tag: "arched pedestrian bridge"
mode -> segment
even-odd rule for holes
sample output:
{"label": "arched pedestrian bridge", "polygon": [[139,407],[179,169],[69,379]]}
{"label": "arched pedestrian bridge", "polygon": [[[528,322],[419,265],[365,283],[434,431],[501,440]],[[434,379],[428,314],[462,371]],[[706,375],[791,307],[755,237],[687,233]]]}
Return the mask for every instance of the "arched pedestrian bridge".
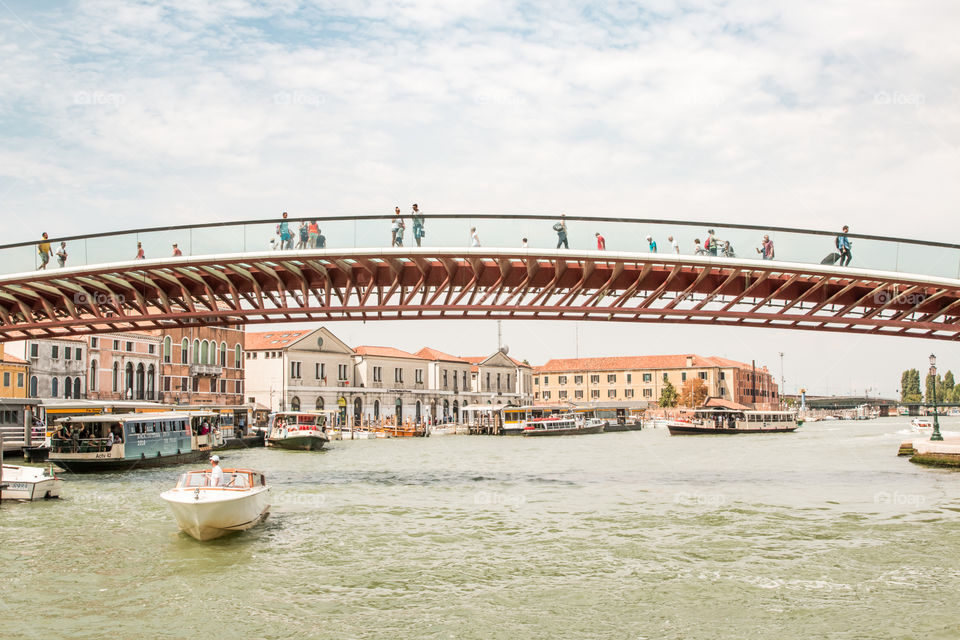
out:
{"label": "arched pedestrian bridge", "polygon": [[[0,323],[0,340],[185,326],[296,321],[481,318],[562,319],[779,328],[957,340],[960,335],[960,246],[932,241],[911,241],[852,234],[853,261],[846,267],[819,264],[834,248],[834,232],[707,223],[567,216],[569,247],[557,249],[556,216],[427,215],[422,248],[416,247],[408,214],[403,247],[391,247],[391,216],[317,218],[327,248],[281,249],[273,245],[279,219],[171,227],[49,239],[54,252],[64,240],[69,256],[65,267],[58,267],[55,257],[40,271],[36,240],[0,247]],[[734,248],[736,257],[694,254],[694,239],[703,240],[709,227]],[[762,260],[756,250],[765,233],[775,242],[775,260]],[[476,227],[482,247],[471,247],[470,229]],[[596,250],[596,232],[606,237],[606,250]],[[288,223],[295,233],[304,218],[289,218]],[[658,243],[658,253],[649,252],[647,235]],[[140,242],[147,258],[134,260]],[[679,243],[679,254],[671,248],[670,235]],[[184,255],[172,257],[175,242]]]}

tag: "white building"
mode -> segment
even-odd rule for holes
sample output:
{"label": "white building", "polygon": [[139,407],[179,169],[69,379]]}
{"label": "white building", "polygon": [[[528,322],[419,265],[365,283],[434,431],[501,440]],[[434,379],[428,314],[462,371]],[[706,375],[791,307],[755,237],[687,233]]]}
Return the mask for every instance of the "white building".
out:
{"label": "white building", "polygon": [[311,410],[336,408],[341,424],[397,424],[460,419],[460,408],[469,405],[521,405],[530,401],[529,384],[529,366],[511,360],[499,352],[485,358],[466,359],[428,348],[412,353],[391,347],[373,346],[349,347],[324,327],[316,330],[282,330],[245,334],[247,401],[260,403],[274,410]]}
{"label": "white building", "polygon": [[31,339],[6,343],[5,351],[28,362],[30,371],[27,393],[28,397],[41,398],[59,398],[78,399],[86,397],[87,385],[87,339],[83,337],[64,337],[60,338]]}

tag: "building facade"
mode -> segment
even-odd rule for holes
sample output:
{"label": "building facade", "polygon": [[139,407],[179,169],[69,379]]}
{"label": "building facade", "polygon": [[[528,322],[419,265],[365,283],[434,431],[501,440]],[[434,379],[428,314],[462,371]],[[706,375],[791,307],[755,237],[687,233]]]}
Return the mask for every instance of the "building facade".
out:
{"label": "building facade", "polygon": [[499,352],[486,358],[463,358],[427,348],[412,353],[391,347],[373,346],[350,347],[325,328],[311,331],[275,331],[246,334],[247,401],[260,403],[274,410],[335,410],[341,424],[414,424],[459,419],[462,406],[483,404],[525,404],[531,397],[518,392],[525,372],[530,378],[530,367],[515,362]]}
{"label": "building facade", "polygon": [[160,379],[158,399],[165,404],[199,405],[238,405],[244,402],[244,331],[242,325],[232,325],[227,327],[201,327],[179,328],[152,332],[160,341]]}
{"label": "building facade", "polygon": [[108,333],[85,338],[88,347],[87,370],[89,371],[87,397],[96,400],[132,400],[157,401],[159,397],[160,338],[152,333],[142,332]]}
{"label": "building facade", "polygon": [[26,393],[29,398],[57,398],[78,399],[86,397],[87,387],[87,345],[85,337],[64,337],[58,338],[34,339],[10,342],[6,346],[6,351],[18,359],[27,361],[29,368],[29,376]]}
{"label": "building facade", "polygon": [[690,354],[677,355],[563,359],[554,359],[535,369],[533,377],[534,401],[543,403],[560,402],[580,403],[586,402],[635,401],[657,402],[668,380],[680,394],[687,380],[699,379],[704,383],[708,396],[719,398],[762,409],[772,409],[780,405],[779,390],[774,378],[765,366],[753,369],[752,365],[717,357],[706,357]]}
{"label": "building facade", "polygon": [[6,352],[5,345],[0,342],[0,398],[26,398],[28,390],[28,364],[26,360]]}

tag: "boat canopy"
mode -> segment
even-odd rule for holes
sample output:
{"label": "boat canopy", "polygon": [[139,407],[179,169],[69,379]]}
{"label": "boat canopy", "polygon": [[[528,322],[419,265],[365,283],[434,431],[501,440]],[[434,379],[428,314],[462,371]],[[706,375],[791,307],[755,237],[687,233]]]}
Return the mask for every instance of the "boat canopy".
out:
{"label": "boat canopy", "polygon": [[151,421],[167,418],[174,419],[187,419],[198,414],[181,412],[156,412],[154,413],[122,414],[105,414],[74,416],[70,416],[56,419],[55,422],[60,423],[99,423],[110,422],[117,423]]}

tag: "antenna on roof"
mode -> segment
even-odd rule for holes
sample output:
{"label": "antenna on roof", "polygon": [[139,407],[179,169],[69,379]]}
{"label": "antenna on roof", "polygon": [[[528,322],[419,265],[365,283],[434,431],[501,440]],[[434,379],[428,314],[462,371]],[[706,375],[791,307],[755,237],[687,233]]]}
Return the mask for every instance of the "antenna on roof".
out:
{"label": "antenna on roof", "polygon": [[497,320],[497,329],[498,337],[497,335],[498,345],[498,351],[502,351],[503,347],[502,336],[502,320]]}

